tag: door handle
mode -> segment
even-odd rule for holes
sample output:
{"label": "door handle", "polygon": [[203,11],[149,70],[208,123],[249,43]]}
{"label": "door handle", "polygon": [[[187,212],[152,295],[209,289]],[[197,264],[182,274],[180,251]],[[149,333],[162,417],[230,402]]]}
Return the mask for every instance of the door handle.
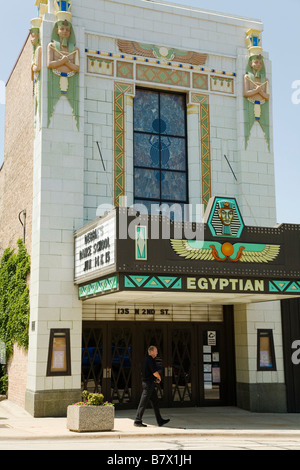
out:
{"label": "door handle", "polygon": [[111,368],[107,367],[103,369],[103,378],[111,378]]}

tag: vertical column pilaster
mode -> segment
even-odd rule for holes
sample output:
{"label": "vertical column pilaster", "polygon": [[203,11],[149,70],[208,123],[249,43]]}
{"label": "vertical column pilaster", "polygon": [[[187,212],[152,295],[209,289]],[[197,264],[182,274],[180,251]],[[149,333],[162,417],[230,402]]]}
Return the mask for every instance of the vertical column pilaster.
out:
{"label": "vertical column pilaster", "polygon": [[[34,147],[32,245],[31,255],[32,265],[30,288],[31,299],[27,386],[25,407],[33,416],[59,416],[76,396],[80,399],[81,379],[81,345],[82,311],[81,303],[78,299],[78,291],[74,283],[74,230],[83,225],[84,171],[84,160],[83,103],[84,57],[81,58],[79,105],[79,130],[69,103],[63,95],[57,103],[49,127],[47,125],[47,63],[44,55],[42,73],[43,78],[42,97],[42,126],[36,130]],[[70,330],[71,356],[71,375],[47,376],[47,368],[49,349],[50,329],[66,329]],[[43,20],[43,54],[45,55],[54,23]],[[79,28],[76,32],[78,48],[84,50],[84,32]]]}
{"label": "vertical column pilaster", "polygon": [[210,131],[210,120],[209,99],[209,95],[195,93],[191,93],[190,102],[192,104],[198,104],[199,114],[199,122],[200,126],[199,137],[200,148],[201,170],[201,175],[202,197],[201,203],[203,204],[205,210],[212,193],[211,161],[211,154]]}
{"label": "vertical column pilaster", "polygon": [[126,99],[126,95],[134,96],[134,85],[121,82],[115,82],[114,99],[114,203],[115,207],[122,205],[123,198],[126,196],[126,170],[126,118],[125,114],[126,106],[125,107]]}
{"label": "vertical column pilaster", "polygon": [[196,221],[196,206],[202,204],[202,187],[199,183],[201,180],[201,149],[199,143],[201,141],[200,132],[200,105],[192,103],[187,104],[187,132],[188,142],[187,140],[188,148],[188,167],[189,189],[189,195],[190,213],[191,221]]}

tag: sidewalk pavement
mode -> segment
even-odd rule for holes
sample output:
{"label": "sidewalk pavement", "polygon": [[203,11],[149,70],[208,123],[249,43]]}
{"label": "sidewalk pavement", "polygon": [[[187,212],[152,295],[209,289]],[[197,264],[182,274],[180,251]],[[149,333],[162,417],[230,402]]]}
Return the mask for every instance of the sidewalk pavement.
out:
{"label": "sidewalk pavement", "polygon": [[136,410],[116,410],[114,431],[106,432],[78,433],[69,431],[66,426],[67,418],[34,418],[21,407],[8,400],[3,400],[0,404],[0,441],[11,440],[58,439],[75,439],[96,437],[109,439],[114,438],[128,438],[160,436],[176,437],[181,436],[188,437],[237,436],[241,437],[288,438],[299,439],[300,444],[300,414],[255,413],[246,411],[235,407],[177,408],[161,409],[163,418],[170,418],[170,422],[162,427],[157,427],[152,409],[147,409],[144,415],[144,422],[148,426],[144,428],[138,428],[133,425]]}

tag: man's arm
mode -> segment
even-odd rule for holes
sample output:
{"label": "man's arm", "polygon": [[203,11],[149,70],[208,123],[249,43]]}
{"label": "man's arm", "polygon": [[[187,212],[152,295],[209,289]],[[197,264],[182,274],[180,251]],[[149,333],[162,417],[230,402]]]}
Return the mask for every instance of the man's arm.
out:
{"label": "man's arm", "polygon": [[161,377],[159,373],[160,372],[154,372],[153,374],[155,377],[156,378],[161,382]]}
{"label": "man's arm", "polygon": [[55,60],[54,57],[53,46],[51,42],[48,46],[47,53],[47,67],[51,69],[56,69],[64,65],[65,65],[68,60],[69,59],[65,56],[64,55],[61,59]]}

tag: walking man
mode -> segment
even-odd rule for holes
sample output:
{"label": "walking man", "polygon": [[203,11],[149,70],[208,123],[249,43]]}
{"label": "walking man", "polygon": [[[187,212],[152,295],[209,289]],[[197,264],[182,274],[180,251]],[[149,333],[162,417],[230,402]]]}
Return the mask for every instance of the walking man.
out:
{"label": "walking man", "polygon": [[148,427],[142,421],[143,415],[146,408],[149,402],[150,401],[154,410],[158,426],[162,426],[170,421],[169,419],[163,419],[160,414],[158,396],[155,387],[155,383],[161,383],[161,377],[159,373],[159,369],[156,363],[155,359],[158,353],[156,346],[150,346],[148,349],[148,356],[144,360],[142,366],[142,382],[143,390],[134,423],[135,426],[142,427]]}

